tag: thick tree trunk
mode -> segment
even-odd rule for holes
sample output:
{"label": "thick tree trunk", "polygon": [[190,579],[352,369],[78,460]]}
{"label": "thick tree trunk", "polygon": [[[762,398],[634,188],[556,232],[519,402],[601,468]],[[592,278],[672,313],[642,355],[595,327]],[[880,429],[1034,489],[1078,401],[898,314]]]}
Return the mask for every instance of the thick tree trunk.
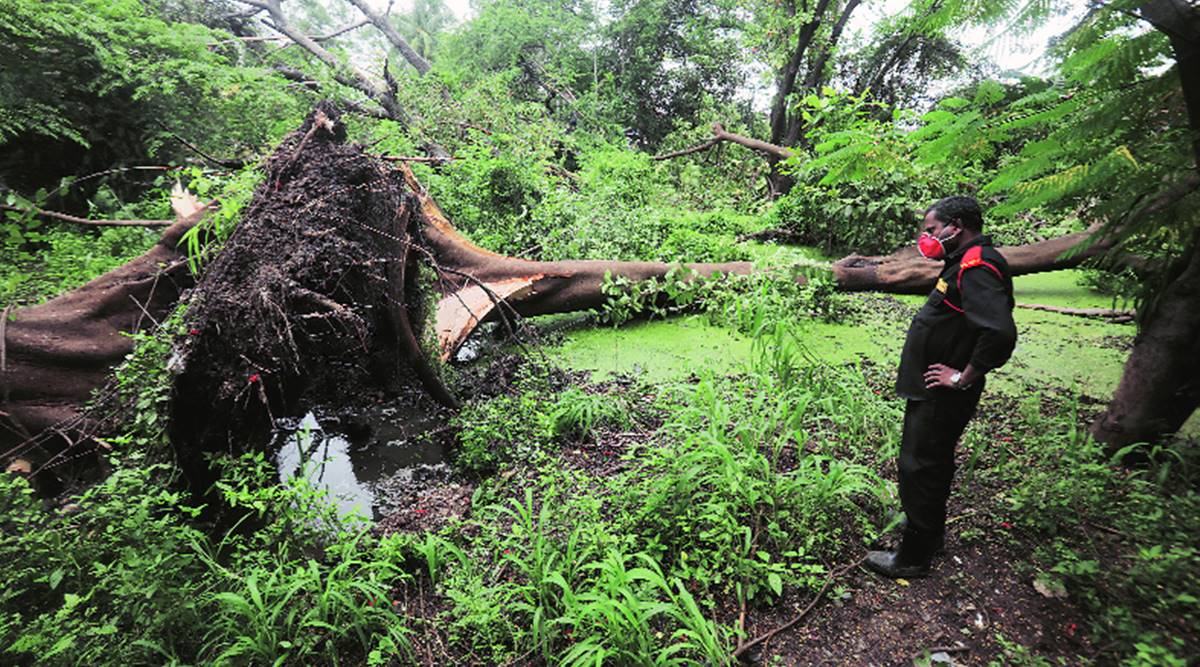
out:
{"label": "thick tree trunk", "polygon": [[1163,290],[1153,317],[1140,331],[1112,400],[1105,411],[1092,425],[1092,434],[1113,452],[1132,443],[1158,441],[1161,437],[1176,432],[1200,404],[1200,253],[1195,242],[1184,261],[1185,269]]}
{"label": "thick tree trunk", "polygon": [[[1112,400],[1107,408],[1092,425],[1091,433],[1112,452],[1137,442],[1154,442],[1177,431],[1200,404],[1200,235],[1196,235],[1178,264],[1183,268],[1159,294],[1144,320]],[[1200,168],[1200,10],[1186,0],[1151,0],[1140,5],[1141,15],[1170,40],[1193,138],[1192,144],[1195,169],[1188,182],[1194,190]]]}
{"label": "thick tree trunk", "polygon": [[133,349],[129,333],[149,328],[173,308],[182,290],[192,285],[191,273],[176,247],[184,233],[197,222],[207,209],[179,190],[172,199],[178,218],[147,253],[83,286],[40,305],[3,312],[0,322],[0,460],[25,455],[44,465],[69,448],[81,426],[80,407],[105,384],[112,369]]}

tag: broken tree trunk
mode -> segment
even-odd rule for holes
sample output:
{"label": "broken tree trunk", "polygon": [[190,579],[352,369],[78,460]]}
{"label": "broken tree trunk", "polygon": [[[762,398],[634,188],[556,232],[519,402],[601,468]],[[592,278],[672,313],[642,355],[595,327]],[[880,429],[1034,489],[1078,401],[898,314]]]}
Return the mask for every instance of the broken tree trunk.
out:
{"label": "broken tree trunk", "polygon": [[129,333],[149,328],[173,308],[183,290],[193,283],[187,264],[176,248],[183,234],[203,216],[206,208],[178,189],[172,199],[178,218],[148,252],[128,263],[44,304],[12,310],[6,307],[0,320],[0,458],[27,457],[42,466],[51,465],[76,443],[76,436],[83,428],[79,410],[96,389],[103,387],[112,369],[133,349]]}
{"label": "broken tree trunk", "polygon": [[[675,265],[656,262],[576,261],[542,262],[507,257],[482,249],[462,237],[405,166],[395,167],[346,143],[334,109],[322,106],[267,162],[268,173],[234,234],[189,296],[188,335],[176,342],[171,434],[183,460],[202,478],[204,452],[236,450],[261,436],[273,418],[293,411],[308,394],[356,399],[366,392],[391,392],[412,386],[451,406],[455,401],[439,378],[436,357],[446,360],[480,323],[509,316],[570,312],[600,307],[607,300],[602,288],[607,273],[636,281],[665,276]],[[69,441],[77,438],[80,408],[133,346],[126,333],[168,313],[191,278],[175,245],[199,214],[176,222],[146,256],[44,305],[16,310],[0,332],[3,388],[0,422],[8,459],[32,441],[55,457],[46,434]],[[847,257],[831,268],[839,289],[918,293],[930,290],[941,265],[905,250],[886,257]],[[1002,249],[1017,274],[1075,266],[1108,247],[1102,239],[1064,259],[1063,254],[1093,238],[1086,232],[1041,243]],[[751,263],[687,264],[696,274],[750,272]]]}

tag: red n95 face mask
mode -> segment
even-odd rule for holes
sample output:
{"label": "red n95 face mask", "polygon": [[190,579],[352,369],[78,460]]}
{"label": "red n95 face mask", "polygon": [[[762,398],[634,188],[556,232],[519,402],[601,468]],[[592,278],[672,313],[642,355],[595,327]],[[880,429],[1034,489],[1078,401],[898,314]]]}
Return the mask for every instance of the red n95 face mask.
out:
{"label": "red n95 face mask", "polygon": [[944,239],[940,239],[927,232],[920,234],[917,245],[919,253],[925,258],[937,260],[945,257],[945,248],[943,243],[957,236],[958,232],[952,234]]}

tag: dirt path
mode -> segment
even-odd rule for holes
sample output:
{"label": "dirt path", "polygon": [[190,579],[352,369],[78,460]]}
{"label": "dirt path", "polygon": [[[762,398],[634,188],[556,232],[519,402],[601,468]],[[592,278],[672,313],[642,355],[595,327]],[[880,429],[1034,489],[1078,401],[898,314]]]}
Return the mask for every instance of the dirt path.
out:
{"label": "dirt path", "polygon": [[[894,582],[858,567],[834,585],[832,599],[820,603],[803,623],[778,634],[757,656],[757,665],[903,665],[922,664],[919,658],[941,652],[951,661],[939,664],[986,665],[995,660],[1004,665],[1002,640],[1025,646],[1043,658],[1065,658],[1069,665],[1093,651],[1082,635],[1082,613],[1067,600],[1044,597],[1033,588],[1033,573],[1027,570],[1031,547],[1006,528],[972,514],[967,520],[986,537],[967,542],[950,535],[946,555],[938,560],[929,579]],[[790,599],[764,613],[752,616],[747,629],[752,637],[766,632],[787,620],[810,601]]]}

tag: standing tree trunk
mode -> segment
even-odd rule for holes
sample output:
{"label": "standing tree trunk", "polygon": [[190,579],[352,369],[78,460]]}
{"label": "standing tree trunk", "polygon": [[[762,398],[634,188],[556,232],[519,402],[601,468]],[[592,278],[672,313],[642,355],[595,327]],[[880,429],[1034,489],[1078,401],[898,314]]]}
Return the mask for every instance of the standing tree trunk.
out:
{"label": "standing tree trunk", "polygon": [[[1200,234],[1195,234],[1177,266],[1177,273],[1166,285],[1145,318],[1112,400],[1106,410],[1092,425],[1091,434],[1113,451],[1137,442],[1153,442],[1177,431],[1195,410],[1200,400]],[[1142,16],[1170,39],[1192,132],[1195,167],[1200,173],[1200,11],[1184,0],[1154,0],[1141,5]]]}
{"label": "standing tree trunk", "polygon": [[1180,263],[1185,267],[1165,288],[1152,318],[1140,331],[1112,400],[1103,414],[1093,423],[1092,434],[1113,451],[1137,442],[1152,442],[1177,431],[1200,404],[1200,252],[1196,251],[1197,243],[1193,242],[1191,250]]}

